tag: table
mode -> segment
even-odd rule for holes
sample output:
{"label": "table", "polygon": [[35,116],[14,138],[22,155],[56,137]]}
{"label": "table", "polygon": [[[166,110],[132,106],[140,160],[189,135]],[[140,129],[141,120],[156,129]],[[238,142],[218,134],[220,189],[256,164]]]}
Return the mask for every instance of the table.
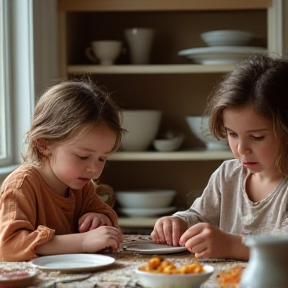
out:
{"label": "table", "polygon": [[[84,288],[138,288],[136,284],[136,277],[133,270],[138,266],[146,264],[153,255],[140,255],[130,251],[122,250],[116,253],[106,253],[104,254],[115,258],[116,260],[114,264],[103,270],[97,271],[90,273],[75,273],[71,274],[58,272],[46,272],[31,266],[29,262],[0,262],[0,269],[11,270],[17,269],[36,270],[37,274],[32,286],[29,287],[73,288],[79,287]],[[195,260],[194,255],[187,251],[173,254],[161,255],[163,257],[179,266],[189,263],[194,260]],[[215,276],[220,269],[227,269],[236,263],[240,263],[237,261],[228,261],[217,259],[212,260],[207,259],[203,261],[203,264],[208,263],[215,267]],[[149,240],[149,235],[124,235],[124,242],[144,240]],[[218,288],[220,287],[212,276],[203,286],[203,288]]]}

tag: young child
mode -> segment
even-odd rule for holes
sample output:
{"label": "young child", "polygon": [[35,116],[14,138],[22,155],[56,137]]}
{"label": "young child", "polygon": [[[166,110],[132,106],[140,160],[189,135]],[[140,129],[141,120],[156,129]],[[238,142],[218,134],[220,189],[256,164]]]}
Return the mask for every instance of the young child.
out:
{"label": "young child", "polygon": [[92,179],[99,179],[107,159],[107,155],[118,148],[123,130],[120,125],[119,115],[120,111],[107,93],[87,81],[70,80],[54,86],[47,90],[39,100],[36,106],[30,128],[26,137],[27,151],[24,157],[24,163],[7,177],[2,185],[0,193],[0,261],[24,261],[43,255],[71,253],[93,253],[108,247],[117,250],[122,240],[122,235],[117,223],[117,216],[113,209],[102,201],[96,193]]}
{"label": "young child", "polygon": [[242,237],[246,235],[260,235],[288,233],[288,179],[288,87],[287,83],[288,67],[288,62],[281,59],[273,59],[262,55],[253,55],[238,65],[220,84],[213,98],[208,104],[206,114],[210,116],[210,129],[217,138],[227,138],[230,147],[236,159],[225,161],[212,175],[201,197],[197,199],[187,211],[178,212],[171,216],[159,218],[151,234],[151,241],[168,244],[174,246],[180,245],[184,246],[198,258],[228,258],[248,260],[249,256],[249,249],[244,245]]}

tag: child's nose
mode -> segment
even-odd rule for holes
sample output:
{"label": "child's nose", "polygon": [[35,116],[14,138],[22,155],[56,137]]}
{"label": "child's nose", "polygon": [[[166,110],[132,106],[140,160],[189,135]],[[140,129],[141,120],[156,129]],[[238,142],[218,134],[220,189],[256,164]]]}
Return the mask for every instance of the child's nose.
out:
{"label": "child's nose", "polygon": [[251,152],[250,148],[249,147],[245,141],[239,141],[237,148],[239,154],[241,155],[245,155]]}

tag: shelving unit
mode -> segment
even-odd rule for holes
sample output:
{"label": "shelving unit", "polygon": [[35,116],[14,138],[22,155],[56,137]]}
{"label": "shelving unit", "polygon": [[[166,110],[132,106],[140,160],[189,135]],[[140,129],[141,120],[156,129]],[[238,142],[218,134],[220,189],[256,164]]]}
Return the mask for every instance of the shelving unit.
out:
{"label": "shelving unit", "polygon": [[[73,0],[58,0],[59,15],[60,69],[63,78],[87,73],[97,81],[104,84],[120,102],[123,109],[163,109],[163,117],[160,130],[164,131],[170,129],[180,131],[186,135],[182,150],[173,152],[157,152],[152,150],[143,152],[117,152],[109,156],[109,162],[103,173],[102,182],[110,184],[115,190],[144,188],[175,189],[178,193],[173,205],[180,207],[185,207],[186,194],[190,191],[204,188],[211,174],[223,161],[234,157],[230,151],[208,151],[194,138],[187,125],[185,117],[191,115],[201,115],[209,95],[224,74],[232,70],[233,65],[198,65],[178,56],[178,51],[189,48],[205,46],[199,36],[201,32],[220,29],[237,29],[248,30],[257,35],[254,46],[265,46],[269,51],[278,52],[277,20],[279,16],[278,2],[274,0],[236,0],[232,1],[222,0],[89,0],[83,1]],[[132,26],[143,27],[147,26],[156,28],[157,32],[151,56],[151,65],[130,65],[127,54],[121,55],[115,65],[107,67],[92,64],[85,56],[84,50],[93,39],[120,39],[124,41],[123,30]],[[120,225],[127,226],[152,227],[157,218],[120,218]]]}

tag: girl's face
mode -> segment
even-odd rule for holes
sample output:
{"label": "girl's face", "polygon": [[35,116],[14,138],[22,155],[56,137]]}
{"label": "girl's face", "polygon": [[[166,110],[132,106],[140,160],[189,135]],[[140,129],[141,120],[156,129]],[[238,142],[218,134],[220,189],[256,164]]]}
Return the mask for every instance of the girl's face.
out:
{"label": "girl's face", "polygon": [[48,185],[58,194],[64,196],[66,195],[68,187],[75,189],[80,189],[92,179],[98,179],[102,172],[106,162],[108,153],[112,151],[116,141],[116,133],[103,123],[98,126],[84,132],[74,141],[62,144],[56,143],[46,146],[50,151],[49,165],[46,161],[44,172],[44,178]]}
{"label": "girl's face", "polygon": [[274,133],[272,121],[258,115],[254,111],[251,105],[239,108],[226,108],[223,113],[223,120],[225,128],[227,132],[227,136],[230,147],[235,157],[239,159],[243,165],[249,169],[253,173],[270,172],[275,173],[276,169],[274,165],[279,147],[279,143]]}

